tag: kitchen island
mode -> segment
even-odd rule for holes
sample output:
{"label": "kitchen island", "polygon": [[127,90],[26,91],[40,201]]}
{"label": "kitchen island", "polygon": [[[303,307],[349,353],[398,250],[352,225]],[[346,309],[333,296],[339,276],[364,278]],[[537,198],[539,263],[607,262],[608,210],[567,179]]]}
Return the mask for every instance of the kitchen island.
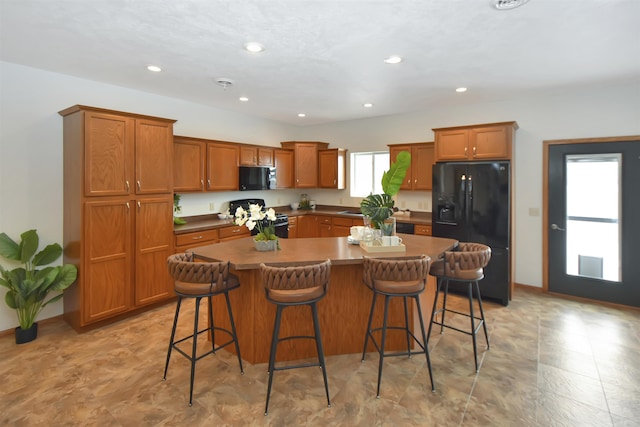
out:
{"label": "kitchen island", "polygon": [[[434,259],[441,253],[452,248],[457,244],[456,240],[413,235],[401,235],[407,252],[366,253],[357,245],[349,244],[347,237],[280,239],[281,250],[270,252],[255,251],[251,237],[199,247],[192,250],[199,260],[222,260],[231,262],[231,271],[239,277],[241,285],[239,289],[229,293],[243,359],[253,364],[267,362],[275,312],[275,306],[267,301],[259,273],[259,263],[281,266],[292,266],[331,260],[331,277],[327,295],[318,304],[321,331],[326,355],[361,353],[373,293],[362,283],[362,256],[386,257],[427,255]],[[311,335],[313,331],[309,307],[289,307],[284,311],[280,336]],[[313,339],[307,342],[299,341],[294,344],[290,342],[281,343],[278,348],[278,360],[296,360],[317,356]],[[426,291],[421,295],[421,303],[424,319],[428,322],[435,292],[435,281],[430,277]],[[394,298],[390,304],[389,324],[403,324],[404,318],[401,298]],[[229,327],[224,300],[217,297],[214,301],[214,317],[217,325]],[[388,331],[387,349],[399,349],[406,344],[406,337],[400,332]],[[382,325],[383,298],[379,300],[373,325]],[[416,331],[417,318],[410,309],[410,323]],[[221,336],[220,340],[225,341],[227,337]]]}

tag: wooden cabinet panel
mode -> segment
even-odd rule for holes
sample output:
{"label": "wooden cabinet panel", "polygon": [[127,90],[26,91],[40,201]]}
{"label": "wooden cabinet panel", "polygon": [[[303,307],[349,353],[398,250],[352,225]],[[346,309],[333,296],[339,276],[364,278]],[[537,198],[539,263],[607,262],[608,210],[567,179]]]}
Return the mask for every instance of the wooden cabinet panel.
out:
{"label": "wooden cabinet panel", "polygon": [[250,230],[245,226],[236,226],[232,226],[226,227],[219,229],[219,233],[220,241],[226,241],[250,236]]}
{"label": "wooden cabinet panel", "polygon": [[314,215],[304,215],[298,217],[297,233],[297,237],[304,238],[314,237],[318,237],[319,234],[318,229],[318,217]]}
{"label": "wooden cabinet panel", "polygon": [[431,141],[424,143],[417,143],[397,145],[389,145],[390,158],[390,162],[395,162],[398,152],[407,151],[411,154],[411,165],[407,171],[404,181],[400,188],[406,190],[432,190],[432,168],[434,161],[434,145]]}
{"label": "wooden cabinet panel", "polygon": [[469,136],[466,129],[457,129],[455,130],[436,132],[436,161],[454,160],[468,160],[468,150]]}
{"label": "wooden cabinet panel", "polygon": [[349,218],[339,217],[332,217],[332,237],[340,237],[349,236],[351,227],[353,224],[353,220]]}
{"label": "wooden cabinet panel", "polygon": [[173,164],[173,172],[174,192],[204,191],[205,172],[206,144],[202,141],[194,140],[186,138],[175,137],[173,145]]}
{"label": "wooden cabinet panel", "polygon": [[506,159],[510,158],[510,149],[511,145],[507,126],[497,126],[495,127],[486,127],[470,130],[471,153],[473,160],[496,159]]}
{"label": "wooden cabinet panel", "polygon": [[171,123],[146,119],[136,119],[135,161],[136,181],[136,194],[157,194],[173,192],[173,174],[168,171],[173,171],[173,127]]}
{"label": "wooden cabinet panel", "polygon": [[116,200],[88,202],[84,204],[84,239],[86,246],[84,260],[79,267],[80,283],[91,284],[84,286],[80,290],[82,303],[82,319],[84,323],[89,323],[113,316],[128,311],[132,306],[131,268],[132,262],[131,249],[132,207],[129,200]]}
{"label": "wooden cabinet panel", "polygon": [[173,295],[173,282],[167,273],[166,260],[173,252],[173,219],[172,215],[173,209],[173,200],[171,196],[165,197],[143,198],[136,201],[135,271],[135,302],[136,306],[146,305],[162,299],[166,299]]}
{"label": "wooden cabinet panel", "polygon": [[288,221],[289,219],[288,232],[288,238],[297,238],[297,229],[298,217],[293,216],[289,216]]}
{"label": "wooden cabinet panel", "polygon": [[318,151],[318,159],[319,175],[318,179],[319,187],[321,188],[346,189],[346,149],[327,149]]}
{"label": "wooden cabinet panel", "polygon": [[245,145],[239,144],[239,164],[247,166],[273,166],[274,162],[273,158],[274,152],[272,148]]}
{"label": "wooden cabinet panel", "polygon": [[318,150],[327,148],[329,143],[316,142],[286,141],[281,143],[283,148],[289,148],[294,150],[294,162],[295,188],[318,188]]}
{"label": "wooden cabinet panel", "polygon": [[414,229],[414,233],[417,235],[431,236],[432,234],[432,226],[428,225],[415,225]]}
{"label": "wooden cabinet panel", "polygon": [[[65,138],[74,138],[79,139],[77,147],[85,152],[84,165],[85,169],[84,180],[84,196],[116,196],[129,194],[132,183],[132,157],[135,140],[135,120],[129,117],[90,111],[85,113],[84,120],[85,131],[84,138],[79,138],[77,134],[79,129],[68,129]],[[85,140],[91,143],[82,144]],[[75,167],[82,167],[80,164]]]}
{"label": "wooden cabinet panel", "polygon": [[187,249],[214,243],[217,243],[219,239],[219,231],[215,228],[210,230],[206,230],[175,235],[175,241],[176,253],[183,252]]}
{"label": "wooden cabinet panel", "polygon": [[207,190],[238,190],[238,149],[237,145],[229,144],[207,143]]}
{"label": "wooden cabinet panel", "polygon": [[294,188],[295,184],[294,177],[294,154],[293,150],[283,149],[274,149],[274,155],[276,171],[276,188]]}
{"label": "wooden cabinet panel", "polygon": [[513,131],[519,127],[516,122],[499,123],[465,126],[452,128],[445,128],[433,129],[436,137],[435,160],[440,161],[506,160],[511,159],[513,146]]}

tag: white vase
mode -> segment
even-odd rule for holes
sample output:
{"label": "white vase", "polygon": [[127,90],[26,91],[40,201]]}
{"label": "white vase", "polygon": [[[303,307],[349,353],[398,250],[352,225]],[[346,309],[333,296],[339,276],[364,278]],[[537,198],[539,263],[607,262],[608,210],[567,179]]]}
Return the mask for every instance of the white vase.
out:
{"label": "white vase", "polygon": [[254,244],[257,251],[275,251],[277,248],[278,244],[278,240],[274,240],[254,240]]}

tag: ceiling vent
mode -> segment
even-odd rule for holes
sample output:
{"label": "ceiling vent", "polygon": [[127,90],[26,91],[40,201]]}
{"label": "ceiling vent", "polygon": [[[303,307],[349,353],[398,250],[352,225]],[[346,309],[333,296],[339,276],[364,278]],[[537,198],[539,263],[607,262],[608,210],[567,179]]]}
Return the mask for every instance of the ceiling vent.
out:
{"label": "ceiling vent", "polygon": [[232,86],[234,82],[233,81],[233,80],[226,78],[217,78],[216,81],[217,84],[222,87],[226,90],[227,88]]}
{"label": "ceiling vent", "polygon": [[514,9],[523,5],[527,3],[530,0],[494,0],[493,3],[494,7],[498,10],[509,10]]}

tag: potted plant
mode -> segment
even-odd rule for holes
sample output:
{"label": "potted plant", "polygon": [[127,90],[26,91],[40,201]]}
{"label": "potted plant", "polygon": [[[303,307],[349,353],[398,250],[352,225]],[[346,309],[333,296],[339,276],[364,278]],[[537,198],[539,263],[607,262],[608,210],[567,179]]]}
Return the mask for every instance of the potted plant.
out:
{"label": "potted plant", "polygon": [[22,233],[20,243],[15,242],[6,233],[0,233],[0,255],[9,261],[17,261],[24,266],[9,270],[0,266],[0,285],[8,289],[5,299],[7,306],[16,310],[20,327],[16,327],[16,343],[21,344],[31,341],[37,337],[37,325],[35,321],[39,313],[45,306],[62,298],[62,293],[46,300],[50,291],[62,291],[70,286],[76,280],[77,274],[77,269],[75,265],[50,266],[40,269],[35,268],[47,265],[57,260],[62,254],[62,247],[56,243],[48,245],[41,251],[36,253],[39,245],[39,239],[36,229]]}
{"label": "potted plant", "polygon": [[254,242],[255,246],[258,251],[264,251],[280,249],[278,237],[275,233],[275,225],[276,215],[274,209],[270,207],[265,213],[261,206],[256,204],[250,204],[248,212],[241,207],[236,208],[234,224],[242,226],[243,224],[251,231],[255,228],[259,231],[254,237]]}
{"label": "potted plant", "polygon": [[407,151],[402,151],[397,154],[395,161],[391,163],[389,170],[383,173],[382,182],[383,194],[371,194],[362,200],[360,205],[361,211],[369,220],[374,228],[380,228],[384,236],[391,234],[391,230],[386,229],[389,227],[384,221],[392,215],[395,204],[393,197],[398,193],[406,175],[406,173],[411,164],[411,154]]}

